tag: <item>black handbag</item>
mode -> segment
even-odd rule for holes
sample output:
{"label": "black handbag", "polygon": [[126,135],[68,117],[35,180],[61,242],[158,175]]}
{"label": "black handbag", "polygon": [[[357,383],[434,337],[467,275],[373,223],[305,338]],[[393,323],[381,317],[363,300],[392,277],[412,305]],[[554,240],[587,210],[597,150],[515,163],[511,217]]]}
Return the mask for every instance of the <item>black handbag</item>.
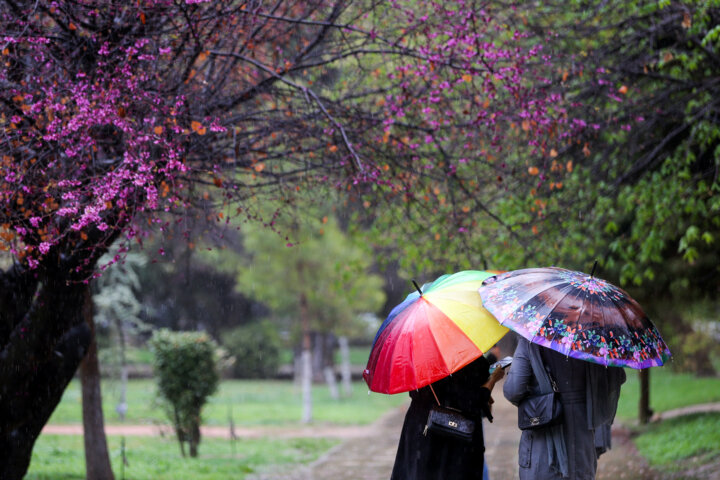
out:
{"label": "black handbag", "polygon": [[543,394],[528,397],[521,401],[518,406],[518,427],[522,430],[529,430],[542,428],[560,424],[562,420],[563,409],[556,383],[550,374],[546,372],[549,378],[553,391]]}
{"label": "black handbag", "polygon": [[471,443],[475,429],[475,421],[464,416],[461,411],[452,408],[442,407],[430,384],[430,387],[438,405],[432,407],[429,413],[426,425],[423,432],[426,437],[428,433],[435,434]]}

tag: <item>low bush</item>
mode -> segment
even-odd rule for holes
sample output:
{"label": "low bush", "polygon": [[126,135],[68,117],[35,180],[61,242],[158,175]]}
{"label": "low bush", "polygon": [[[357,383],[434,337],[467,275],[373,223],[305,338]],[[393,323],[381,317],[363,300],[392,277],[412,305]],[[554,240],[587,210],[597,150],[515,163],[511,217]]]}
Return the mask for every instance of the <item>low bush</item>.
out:
{"label": "low bush", "polygon": [[223,346],[235,360],[230,369],[233,378],[245,379],[272,378],[277,374],[280,362],[280,354],[282,346],[282,341],[274,325],[269,322],[256,322],[233,329],[223,334],[222,339]]}
{"label": "low bush", "polygon": [[191,457],[196,457],[200,439],[201,411],[207,400],[217,389],[219,382],[216,354],[218,346],[207,334],[196,332],[174,332],[164,329],[154,332],[150,342],[154,355],[154,364],[160,396],[165,401],[166,411],[176,431],[183,456],[185,455],[184,443],[188,444]]}

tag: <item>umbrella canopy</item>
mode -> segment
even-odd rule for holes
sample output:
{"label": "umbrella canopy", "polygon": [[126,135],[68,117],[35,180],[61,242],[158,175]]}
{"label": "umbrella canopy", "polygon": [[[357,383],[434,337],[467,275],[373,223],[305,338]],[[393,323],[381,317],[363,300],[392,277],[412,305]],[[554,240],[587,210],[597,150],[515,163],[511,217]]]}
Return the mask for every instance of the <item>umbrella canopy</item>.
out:
{"label": "umbrella canopy", "polygon": [[507,333],[508,329],[500,325],[494,317],[483,308],[477,290],[485,279],[492,276],[493,272],[475,271],[464,271],[449,275],[444,275],[407,296],[403,302],[394,308],[377,332],[363,376],[372,391],[391,394],[418,389],[450,375],[479,357]]}
{"label": "umbrella canopy", "polygon": [[479,291],[483,304],[499,321],[532,342],[552,349],[572,357],[605,365],[635,368],[639,369],[662,365],[672,355],[656,328],[636,301],[621,289],[603,280],[584,273],[555,267],[517,270],[492,277],[484,282]]}

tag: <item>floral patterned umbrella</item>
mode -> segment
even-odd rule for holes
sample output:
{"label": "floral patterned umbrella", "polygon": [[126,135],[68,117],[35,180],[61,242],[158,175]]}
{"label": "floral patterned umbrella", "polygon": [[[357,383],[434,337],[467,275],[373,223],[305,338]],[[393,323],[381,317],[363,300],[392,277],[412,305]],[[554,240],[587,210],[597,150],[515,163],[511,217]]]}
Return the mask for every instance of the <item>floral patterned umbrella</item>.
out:
{"label": "floral patterned umbrella", "polygon": [[490,312],[503,324],[534,343],[547,347],[569,356],[605,365],[640,369],[662,365],[672,355],[656,328],[636,301],[621,289],[603,280],[584,273],[555,267],[516,270],[491,277],[485,280],[479,290],[483,305]]}

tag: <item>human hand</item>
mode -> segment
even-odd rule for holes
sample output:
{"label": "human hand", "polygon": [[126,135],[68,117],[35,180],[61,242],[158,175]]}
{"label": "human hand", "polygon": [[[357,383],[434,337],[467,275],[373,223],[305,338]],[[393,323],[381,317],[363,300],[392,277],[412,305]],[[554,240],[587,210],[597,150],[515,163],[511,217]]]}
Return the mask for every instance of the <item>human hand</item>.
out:
{"label": "human hand", "polygon": [[494,382],[493,383],[498,381],[504,377],[505,373],[504,369],[502,368],[496,368],[492,373],[490,377],[490,380]]}

